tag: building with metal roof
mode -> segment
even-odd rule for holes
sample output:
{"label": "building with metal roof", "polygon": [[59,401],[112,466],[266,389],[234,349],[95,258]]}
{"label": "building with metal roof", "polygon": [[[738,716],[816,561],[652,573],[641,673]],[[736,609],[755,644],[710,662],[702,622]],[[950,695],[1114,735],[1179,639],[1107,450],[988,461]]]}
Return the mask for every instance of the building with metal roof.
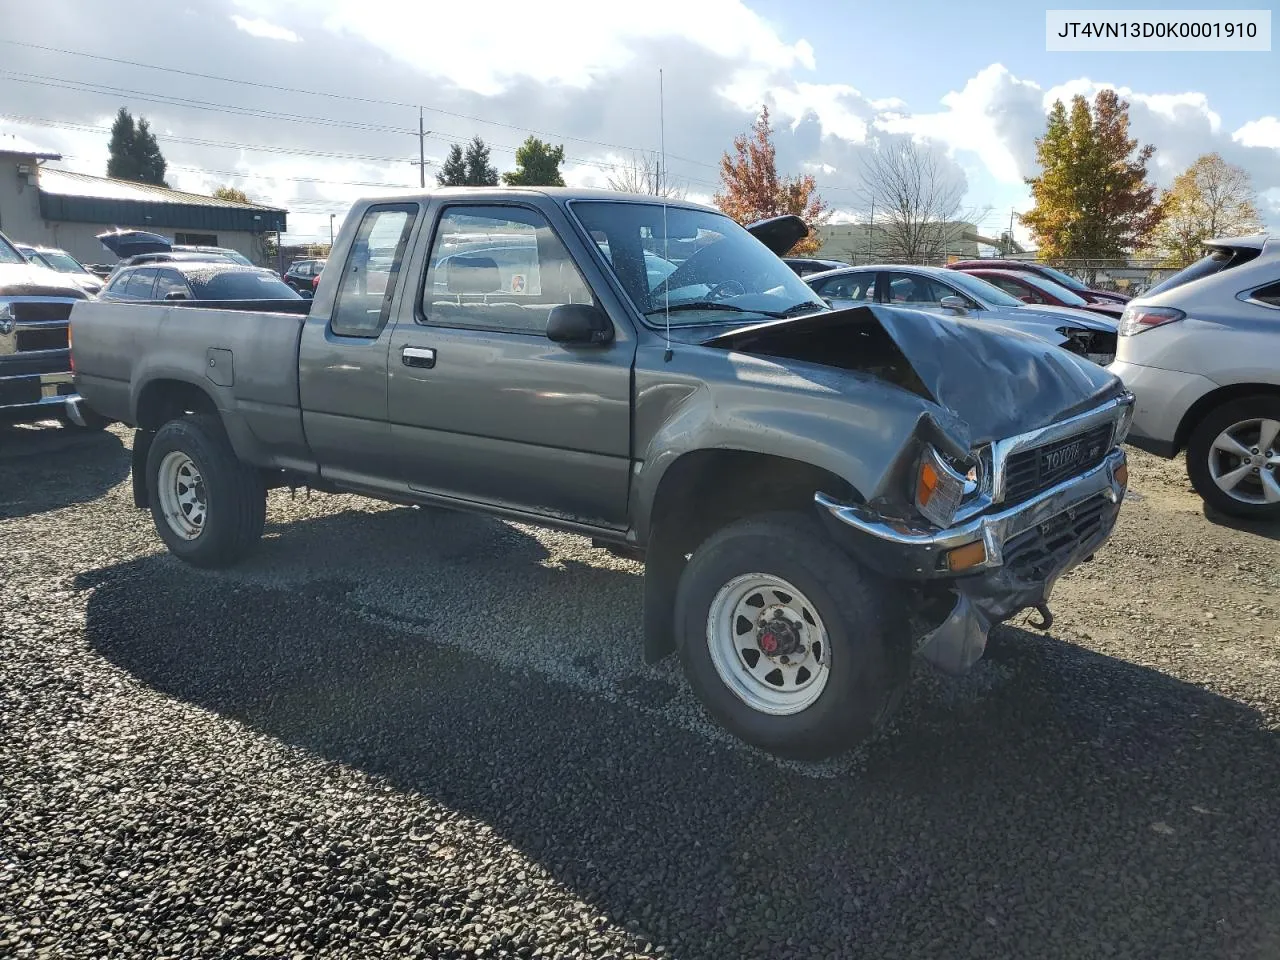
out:
{"label": "building with metal roof", "polygon": [[265,236],[287,230],[287,211],[265,205],[237,202],[151,185],[51,168],[46,162],[60,160],[62,156],[7,137],[0,137],[0,230],[13,241],[63,248],[83,263],[113,263],[116,259],[95,237],[113,228],[142,230],[163,235],[176,244],[209,245],[233,248],[256,262],[263,262]]}

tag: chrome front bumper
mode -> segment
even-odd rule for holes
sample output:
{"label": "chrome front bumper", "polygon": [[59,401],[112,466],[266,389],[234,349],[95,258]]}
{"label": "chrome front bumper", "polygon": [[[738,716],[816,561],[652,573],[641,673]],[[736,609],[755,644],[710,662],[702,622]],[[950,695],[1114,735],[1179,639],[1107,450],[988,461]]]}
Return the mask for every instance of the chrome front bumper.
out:
{"label": "chrome front bumper", "polygon": [[[850,532],[839,541],[863,562],[889,578],[949,586],[956,597],[954,607],[942,623],[917,640],[916,651],[945,672],[965,672],[984,654],[989,627],[1024,609],[1047,603],[1057,578],[1092,555],[1111,535],[1125,491],[1125,452],[1117,447],[1097,466],[1010,508],[972,518],[948,529],[915,527],[905,522],[888,521],[860,504],[844,504],[820,493],[814,497],[836,529]],[[981,541],[987,559],[957,574],[947,568],[945,557],[948,551]],[[1044,533],[1045,544],[1032,544],[1038,532],[1052,529],[1053,550],[1049,548],[1050,533]],[[1027,559],[1028,545],[1040,550],[1034,562]],[[1079,515],[1083,529],[1074,526]]]}
{"label": "chrome front bumper", "polygon": [[73,388],[74,376],[70,371],[65,372],[3,376],[3,366],[0,366],[0,414],[23,413],[28,410],[40,412],[47,408],[51,416],[64,408],[69,400],[77,398]]}

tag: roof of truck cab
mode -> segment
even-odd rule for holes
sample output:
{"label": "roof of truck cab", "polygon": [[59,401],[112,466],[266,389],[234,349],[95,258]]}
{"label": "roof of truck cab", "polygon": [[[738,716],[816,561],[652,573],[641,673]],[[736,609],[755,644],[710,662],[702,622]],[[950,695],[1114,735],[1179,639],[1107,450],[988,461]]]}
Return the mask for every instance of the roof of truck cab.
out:
{"label": "roof of truck cab", "polygon": [[370,204],[405,202],[419,202],[436,198],[464,198],[475,201],[527,199],[533,197],[543,197],[562,203],[577,200],[603,200],[619,202],[639,202],[716,213],[723,213],[715,207],[686,200],[665,199],[652,195],[620,192],[611,190],[569,187],[505,187],[443,187],[431,190],[362,198],[363,202]]}

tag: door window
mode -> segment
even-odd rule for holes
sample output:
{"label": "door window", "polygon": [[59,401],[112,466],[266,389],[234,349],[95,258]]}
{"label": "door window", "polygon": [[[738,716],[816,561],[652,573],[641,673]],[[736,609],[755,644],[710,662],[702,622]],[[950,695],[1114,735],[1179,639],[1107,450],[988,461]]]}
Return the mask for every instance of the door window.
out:
{"label": "door window", "polygon": [[155,268],[138,269],[130,276],[124,290],[124,295],[131,299],[152,300],[152,292],[157,272]]}
{"label": "door window", "polygon": [[926,276],[904,273],[888,273],[889,302],[896,305],[920,307],[938,307],[944,297],[955,295],[954,291]]}
{"label": "door window", "polygon": [[372,206],[363,217],[344,268],[330,322],[331,331],[340,336],[376,338],[386,324],[395,290],[396,283],[407,249],[409,239],[418,209],[416,203]]}
{"label": "door window", "polygon": [[420,322],[432,325],[489,330],[544,336],[551,309],[564,303],[595,304],[592,294],[569,254],[542,214],[528,208],[492,206],[453,206],[445,209],[437,227],[424,284]]}
{"label": "door window", "polygon": [[983,278],[1007,293],[1021,300],[1026,297],[1026,302],[1035,303],[1046,303],[1045,298],[1035,290],[1007,277],[988,277]]}
{"label": "door window", "polygon": [[875,272],[867,272],[837,276],[822,282],[816,292],[821,296],[834,300],[869,302],[875,302]]}
{"label": "door window", "polygon": [[155,284],[154,299],[163,300],[170,293],[181,293],[190,296],[185,279],[176,270],[160,270]]}

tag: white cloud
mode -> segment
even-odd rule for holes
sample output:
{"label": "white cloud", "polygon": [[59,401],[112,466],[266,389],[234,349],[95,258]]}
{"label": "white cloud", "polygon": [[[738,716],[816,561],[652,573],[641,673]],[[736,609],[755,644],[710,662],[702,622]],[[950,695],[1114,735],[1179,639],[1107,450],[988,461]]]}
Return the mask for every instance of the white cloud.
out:
{"label": "white cloud", "polygon": [[259,38],[277,40],[293,43],[301,42],[301,38],[292,30],[272,23],[264,19],[248,19],[239,15],[232,15],[231,19],[239,30]]}
{"label": "white cloud", "polygon": [[1246,123],[1232,134],[1232,140],[1247,147],[1268,148],[1280,150],[1280,118],[1272,116],[1267,116]]}
{"label": "white cloud", "polygon": [[[815,68],[813,47],[803,39],[789,43],[781,39],[773,27],[739,0],[650,0],[641,7],[574,0],[559,4],[554,16],[531,16],[528,4],[519,0],[488,0],[480,17],[468,5],[404,4],[396,0],[330,0],[326,5],[310,1],[292,8],[311,11],[323,27],[338,34],[358,37],[422,72],[484,95],[494,95],[526,80],[580,88],[632,64],[637,42],[680,38],[694,43],[715,55],[777,70]],[[659,62],[651,66],[656,96]],[[680,96],[682,92],[668,89],[667,96]]]}

